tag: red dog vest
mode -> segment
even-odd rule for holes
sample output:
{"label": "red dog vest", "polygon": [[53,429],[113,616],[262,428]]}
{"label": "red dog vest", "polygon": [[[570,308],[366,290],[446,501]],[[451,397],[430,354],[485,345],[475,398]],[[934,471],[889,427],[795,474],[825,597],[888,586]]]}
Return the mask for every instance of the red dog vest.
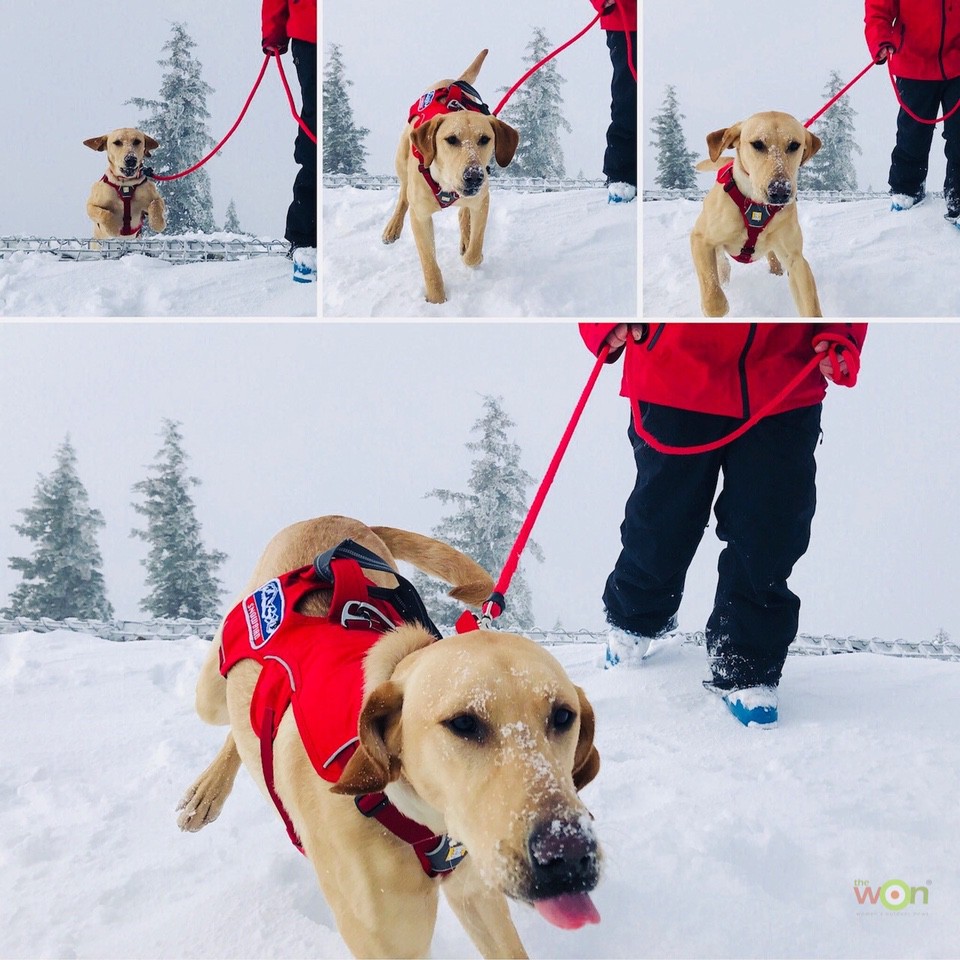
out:
{"label": "red dog vest", "polygon": [[[423,94],[410,108],[407,122],[413,122],[414,129],[436,116],[460,110],[467,110],[489,115],[490,111],[477,92],[470,84],[464,81],[456,81],[448,87],[441,87]],[[412,152],[417,161],[419,170],[441,208],[445,208],[456,202],[460,196],[456,191],[442,191],[440,186],[432,176],[421,152],[412,144]]]}
{"label": "red dog vest", "polygon": [[[358,744],[358,721],[363,701],[363,658],[385,632],[414,618],[431,629],[429,618],[417,615],[415,593],[414,616],[406,618],[413,588],[399,577],[400,589],[379,588],[366,578],[356,557],[362,557],[365,567],[395,572],[379,558],[348,540],[310,565],[276,577],[246,597],[225,617],[219,665],[224,676],[242,659],[254,659],[263,666],[250,705],[250,722],[260,741],[265,782],[293,843],[303,852],[298,836],[273,785],[273,743],[286,709],[292,707],[298,730],[316,774],[330,783],[336,783]],[[381,793],[357,798],[357,808],[366,816],[373,816],[413,846],[425,870],[432,876],[452,870],[466,853],[464,849],[400,814]],[[333,588],[328,617],[305,616],[295,608],[309,593]]]}
{"label": "red dog vest", "polygon": [[747,229],[747,240],[738,255],[732,257],[743,264],[752,262],[759,235],[772,219],[783,207],[778,205],[762,204],[748,198],[739,190],[733,177],[733,161],[718,170],[716,181],[723,185],[725,191],[737,205],[740,210],[743,221]]}

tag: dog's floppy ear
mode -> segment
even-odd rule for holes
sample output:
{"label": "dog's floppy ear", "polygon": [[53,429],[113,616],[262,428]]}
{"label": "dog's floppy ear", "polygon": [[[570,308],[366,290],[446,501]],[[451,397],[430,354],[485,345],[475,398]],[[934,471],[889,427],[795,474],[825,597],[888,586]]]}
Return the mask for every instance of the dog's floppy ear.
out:
{"label": "dog's floppy ear", "polygon": [[519,133],[509,125],[495,118],[490,117],[495,133],[495,156],[497,163],[500,167],[506,167],[512,160],[519,144]]}
{"label": "dog's floppy ear", "polygon": [[595,725],[593,709],[584,692],[579,686],[575,686],[578,695],[580,707],[580,724],[578,741],[575,754],[572,774],[575,787],[579,791],[595,778],[600,768],[600,756],[593,743]]}
{"label": "dog's floppy ear", "polygon": [[148,135],[144,133],[145,151],[144,156],[148,157],[152,155],[152,151],[159,147],[159,143],[154,139]]}
{"label": "dog's floppy ear", "polygon": [[801,166],[811,159],[820,149],[822,145],[822,141],[808,130],[805,130],[805,137],[803,155],[801,161]]}
{"label": "dog's floppy ear", "polygon": [[387,681],[374,689],[368,697],[360,714],[358,726],[359,744],[336,784],[331,789],[333,793],[355,795],[380,791],[399,776],[400,768],[399,757],[390,751],[387,740],[392,740],[391,732],[397,730],[403,700],[402,689],[392,681]]}
{"label": "dog's floppy ear", "polygon": [[716,161],[725,150],[732,146],[734,146],[739,139],[741,130],[741,125],[739,122],[730,127],[715,131],[708,134],[706,138],[710,159]]}
{"label": "dog's floppy ear", "polygon": [[97,137],[91,138],[83,141],[83,144],[94,150],[100,152],[105,151],[108,138],[108,135],[102,135]]}
{"label": "dog's floppy ear", "polygon": [[436,156],[436,131],[443,117],[435,117],[410,131],[410,140],[423,157],[423,165],[428,168]]}

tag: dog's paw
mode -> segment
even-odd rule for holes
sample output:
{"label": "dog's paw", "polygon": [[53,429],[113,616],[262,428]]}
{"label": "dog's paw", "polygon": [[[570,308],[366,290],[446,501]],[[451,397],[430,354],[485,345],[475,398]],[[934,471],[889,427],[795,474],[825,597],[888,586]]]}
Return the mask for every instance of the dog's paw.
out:
{"label": "dog's paw", "polygon": [[483,254],[481,253],[471,255],[468,251],[461,251],[462,258],[465,265],[472,268],[479,266],[483,261]]}
{"label": "dog's paw", "polygon": [[403,224],[402,219],[398,224],[391,220],[385,229],[382,235],[382,242],[385,244],[392,244],[399,238],[402,232],[402,228]]}
{"label": "dog's paw", "polygon": [[183,832],[197,832],[210,823],[217,819],[222,810],[225,797],[205,789],[199,782],[189,788],[179,802],[176,808],[177,814],[177,825]]}

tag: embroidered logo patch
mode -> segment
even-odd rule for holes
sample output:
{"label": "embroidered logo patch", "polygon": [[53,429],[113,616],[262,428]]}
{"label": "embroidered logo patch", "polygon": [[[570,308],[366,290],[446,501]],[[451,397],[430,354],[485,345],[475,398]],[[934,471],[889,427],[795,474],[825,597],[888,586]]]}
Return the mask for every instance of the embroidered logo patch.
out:
{"label": "embroidered logo patch", "polygon": [[418,102],[418,112],[421,112],[427,108],[434,100],[436,91],[430,91],[421,96]]}
{"label": "embroidered logo patch", "polygon": [[244,600],[243,606],[250,644],[253,649],[259,649],[268,642],[280,626],[285,613],[284,595],[278,579],[274,579],[264,585]]}

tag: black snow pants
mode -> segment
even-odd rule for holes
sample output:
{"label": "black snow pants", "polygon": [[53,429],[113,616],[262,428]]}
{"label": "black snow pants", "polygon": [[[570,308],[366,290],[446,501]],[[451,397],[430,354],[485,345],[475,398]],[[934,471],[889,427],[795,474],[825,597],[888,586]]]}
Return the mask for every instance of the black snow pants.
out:
{"label": "black snow pants", "polygon": [[[721,473],[724,481],[715,505],[718,538],[726,544],[718,560],[718,582],[713,609],[706,626],[707,647],[715,682],[723,688],[778,684],[789,645],[797,635],[800,601],[786,586],[794,565],[807,549],[816,504],[814,451],[820,431],[821,404],[766,417],[740,438],[714,452],[694,455],[661,455],[638,437],[631,422],[628,433],[637,465],[636,485],[628,500],[621,529],[622,551],[602,595],[609,623],[638,635],[653,636],[669,628],[682,599],[686,573],[704,533]],[[641,403],[644,428],[663,443],[680,446],[708,443],[729,433],[744,421]]]}
{"label": "black snow pants", "polygon": [[[295,143],[294,158],[300,167],[293,186],[293,199],[287,214],[285,237],[294,247],[317,247],[317,146],[299,127]],[[317,92],[317,45],[294,38],[291,42],[291,50],[301,89],[301,119],[316,136]]]}
{"label": "black snow pants", "polygon": [[[907,195],[919,200],[924,195],[932,140],[937,126],[916,121],[901,108],[898,115],[896,145],[892,153],[889,180],[891,193]],[[953,108],[960,99],[960,77],[945,81],[916,80],[897,78],[897,87],[902,100],[917,116],[932,119]],[[945,140],[946,170],[944,190],[948,213],[953,216],[960,214],[960,109],[942,125],[942,135]]]}
{"label": "black snow pants", "polygon": [[[607,144],[604,156],[603,172],[609,182],[622,182],[637,186],[637,83],[629,69],[625,33],[618,30],[607,31],[607,42],[613,69],[611,88],[611,120],[606,137]],[[630,32],[634,64],[636,70],[637,44],[637,32]]]}

